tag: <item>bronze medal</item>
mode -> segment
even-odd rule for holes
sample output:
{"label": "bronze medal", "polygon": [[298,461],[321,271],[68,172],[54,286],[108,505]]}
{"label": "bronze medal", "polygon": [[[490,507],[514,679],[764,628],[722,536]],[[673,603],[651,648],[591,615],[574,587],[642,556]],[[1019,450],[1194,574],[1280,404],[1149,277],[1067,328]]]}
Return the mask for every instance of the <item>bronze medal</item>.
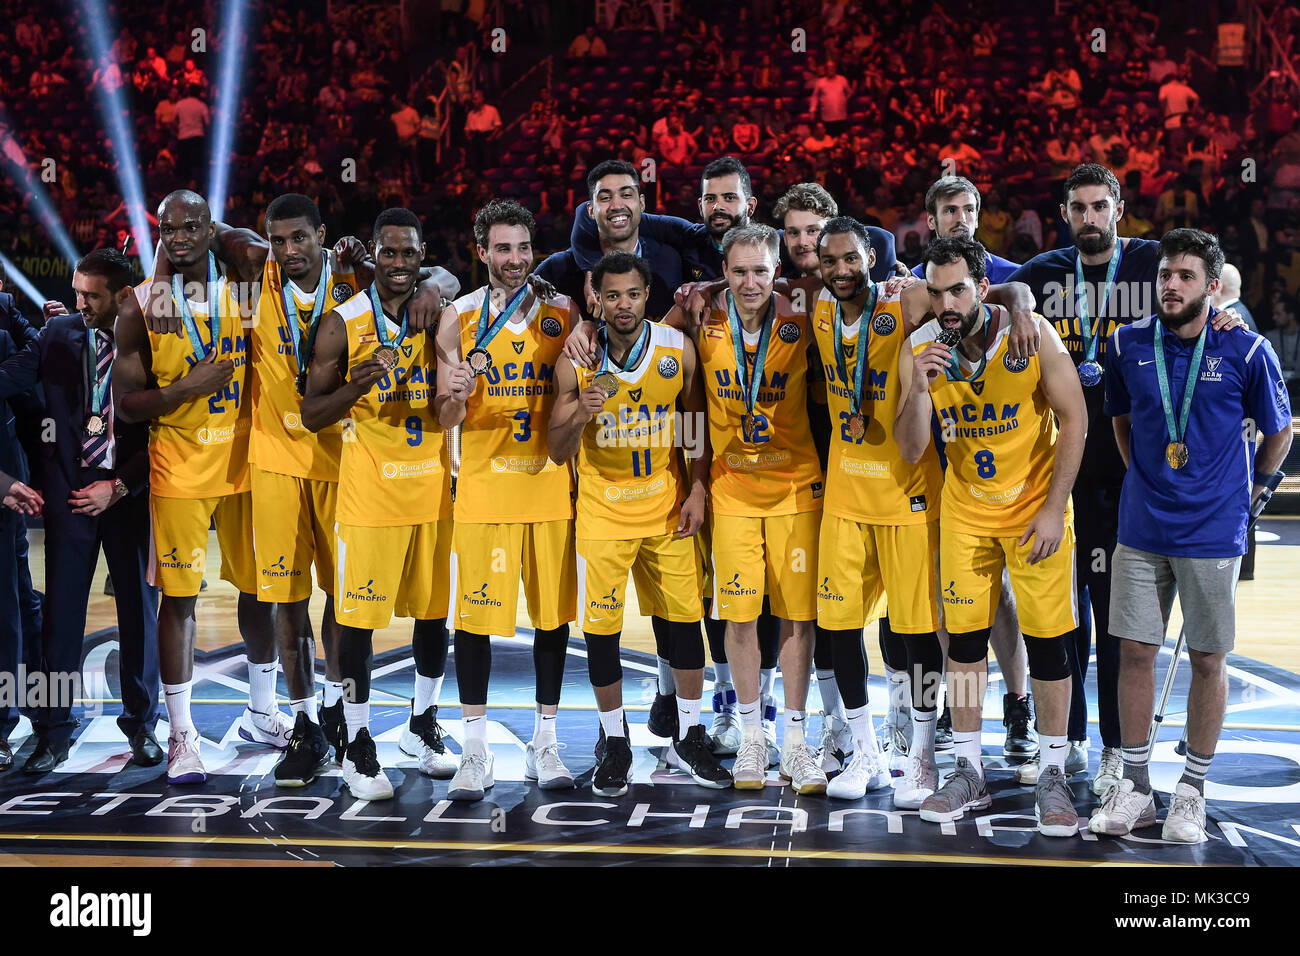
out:
{"label": "bronze medal", "polygon": [[619,392],[620,388],[620,381],[616,374],[609,372],[604,372],[594,376],[592,380],[592,385],[602,390],[605,394],[607,398],[611,398]]}
{"label": "bronze medal", "polygon": [[394,370],[398,363],[398,353],[397,349],[391,346],[381,346],[375,350],[373,357],[388,371]]}
{"label": "bronze medal", "polygon": [[860,440],[865,436],[866,428],[866,416],[859,412],[850,413],[848,420],[848,432],[855,442]]}
{"label": "bronze medal", "polygon": [[1166,452],[1166,460],[1168,464],[1172,469],[1177,470],[1181,469],[1188,463],[1189,457],[1189,453],[1187,445],[1183,442],[1172,442],[1167,445]]}
{"label": "bronze medal", "polygon": [[491,354],[484,348],[477,347],[470,350],[466,356],[466,360],[469,365],[471,370],[476,376],[484,374],[490,369],[493,364]]}

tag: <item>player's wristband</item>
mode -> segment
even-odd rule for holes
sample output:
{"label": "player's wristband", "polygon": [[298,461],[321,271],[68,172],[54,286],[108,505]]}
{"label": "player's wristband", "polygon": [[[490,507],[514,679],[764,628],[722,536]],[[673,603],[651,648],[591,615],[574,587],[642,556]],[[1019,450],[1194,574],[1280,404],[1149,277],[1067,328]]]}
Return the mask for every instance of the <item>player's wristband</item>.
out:
{"label": "player's wristband", "polygon": [[1264,474],[1255,470],[1253,478],[1254,484],[1265,487],[1270,493],[1274,492],[1278,487],[1286,475],[1281,471],[1270,474]]}

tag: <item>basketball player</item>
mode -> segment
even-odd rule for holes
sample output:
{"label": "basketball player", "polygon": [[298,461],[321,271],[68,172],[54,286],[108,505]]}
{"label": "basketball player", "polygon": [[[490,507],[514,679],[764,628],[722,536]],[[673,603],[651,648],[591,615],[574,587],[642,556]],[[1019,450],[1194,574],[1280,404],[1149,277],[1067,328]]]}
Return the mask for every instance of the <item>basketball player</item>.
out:
{"label": "basketball player", "polygon": [[455,767],[443,748],[435,718],[448,644],[446,625],[451,528],[450,471],[443,431],[433,412],[434,348],[428,332],[410,336],[407,312],[425,252],[420,221],[410,210],[394,208],[381,211],[373,228],[374,282],[322,317],[309,365],[302,408],[302,424],[314,433],[349,417],[341,442],[336,516],[336,618],[341,626],[339,661],[348,742],[342,764],[343,781],[358,800],[390,799],[394,789],[380,766],[368,725],[373,629],[387,627],[393,615],[415,618],[412,642],[417,674],[413,712],[402,745],[419,755],[423,773],[448,777]]}
{"label": "basketball player", "polygon": [[545,432],[555,394],[554,371],[566,336],[577,319],[577,305],[564,294],[541,299],[526,282],[533,255],[534,219],[527,209],[512,200],[493,200],[480,210],[473,225],[479,258],[488,267],[489,283],[445,308],[437,334],[439,370],[437,413],[443,427],[461,426],[460,474],[473,479],[459,481],[455,505],[455,562],[456,668],[465,732],[460,764],[447,795],[451,800],[478,800],[493,783],[493,757],[486,745],[486,701],[491,665],[490,635],[514,635],[519,582],[522,576],[534,638],[537,706],[533,737],[525,749],[525,775],[544,789],[572,788],[575,780],[560,758],[555,725],[571,621],[577,616],[571,469],[549,460]]}
{"label": "basketball player", "polygon": [[[793,624],[781,637],[780,656],[784,676],[785,736],[780,754],[781,775],[800,793],[824,793],[828,781],[806,742],[803,723],[811,667],[816,606],[817,537],[823,481],[808,423],[806,396],[810,332],[806,318],[772,290],[779,267],[779,236],[770,226],[742,226],[728,232],[722,241],[728,290],[714,296],[709,318],[697,332],[700,358],[707,387],[711,446],[713,617],[726,621],[726,649],[744,735],[731,772],[737,789],[762,789],[769,757],[763,727],[757,622],[766,588],[774,616]],[[668,324],[687,321],[678,306]]]}
{"label": "basketball player", "polygon": [[[1015,271],[1010,279],[1027,283],[1045,316],[1053,322],[1077,367],[1088,411],[1088,431],[1076,494],[1079,534],[1076,543],[1077,601],[1082,621],[1068,648],[1073,684],[1067,769],[1072,772],[1088,769],[1087,714],[1084,686],[1087,665],[1093,650],[1091,620],[1096,621],[1096,672],[1099,725],[1104,750],[1091,789],[1100,796],[1119,780],[1123,768],[1118,691],[1121,648],[1108,627],[1111,586],[1111,566],[1118,535],[1119,497],[1126,470],[1112,435],[1111,421],[1103,407],[1107,339],[1116,327],[1150,316],[1156,311],[1159,242],[1117,236],[1125,210],[1117,177],[1103,165],[1085,164],[1076,167],[1064,184],[1060,215],[1069,226],[1074,245],[1041,253]],[[1242,322],[1237,312],[1217,312],[1211,322],[1216,331]],[[1018,782],[1032,784],[1039,764],[1032,760],[1017,771]]]}
{"label": "basketball player", "polygon": [[[161,676],[170,728],[167,777],[170,783],[200,783],[207,779],[190,710],[195,632],[195,606],[206,562],[209,524],[215,521],[222,560],[222,577],[239,589],[238,622],[248,658],[250,700],[238,724],[241,738],[284,750],[292,734],[292,723],[276,704],[276,655],[270,605],[258,603],[253,553],[247,452],[251,412],[247,386],[247,341],[237,303],[210,250],[215,232],[206,200],[188,189],[170,193],[157,210],[163,254],[154,278],[140,285],[118,314],[113,384],[117,413],[125,421],[152,421],[149,440],[151,509],[154,549],[151,582],[163,589],[158,626]],[[183,335],[149,331],[143,312],[156,308],[176,310],[182,319]]]}
{"label": "basketball player", "polygon": [[948,465],[941,506],[941,579],[949,644],[948,684],[953,696],[956,772],[920,806],[921,819],[947,823],[991,804],[981,764],[981,712],[986,680],[989,631],[998,606],[998,582],[1008,566],[1027,640],[1030,673],[1038,708],[1043,769],[1036,784],[1035,811],[1039,833],[1066,838],[1077,833],[1078,821],[1064,771],[1070,686],[1066,644],[1078,622],[1073,600],[1074,560],[1070,491],[1082,452],[1087,417],[1080,385],[1055,330],[1043,323],[1043,352],[1029,359],[1013,359],[1008,351],[1009,317],[1004,309],[986,305],[985,247],[970,238],[949,237],[934,240],[926,249],[926,284],[905,291],[909,315],[929,311],[938,316],[911,335],[911,349],[900,352],[898,368],[902,398],[896,424],[898,445],[907,461],[918,462],[932,443],[931,418],[937,409],[944,435]]}
{"label": "basketball player", "polygon": [[[344,725],[335,600],[334,528],[343,425],[335,422],[315,433],[302,424],[301,406],[311,356],[323,316],[369,285],[373,278],[373,263],[362,261],[365,251],[355,239],[344,239],[334,251],[323,246],[325,231],[316,202],[301,194],[284,194],[269,203],[265,219],[266,236],[216,223],[217,257],[259,290],[250,337],[254,388],[250,454],[255,546],[261,599],[277,602],[276,624],[295,721],[294,737],[274,776],[281,786],[300,786],[311,782],[332,745],[341,764],[348,741]],[[436,714],[427,720],[422,711],[413,713],[401,743],[427,773],[451,761],[436,732]],[[318,717],[314,687],[314,645],[307,619],[313,560],[318,584],[328,597],[321,626],[326,662],[324,706]],[[441,298],[459,290],[455,278],[438,268],[413,297],[413,307],[439,310]]]}
{"label": "basketball player", "polygon": [[[1036,734],[1032,728],[1031,702],[1027,692],[1025,651],[1015,612],[1015,600],[1008,575],[1003,575],[998,613],[991,630],[990,643],[1003,677],[1003,722],[1006,729],[1003,751],[1007,757],[1029,757],[1037,751]],[[982,197],[977,187],[968,179],[958,176],[944,176],[934,182],[927,191],[924,199],[929,227],[937,237],[963,236],[973,239],[978,230]],[[1017,264],[989,252],[986,259],[985,274],[993,284],[1004,282],[1018,268]],[[946,705],[939,721],[938,738],[940,749],[949,749],[952,743],[951,708]],[[1016,317],[1013,313],[1010,347],[1014,358],[1022,354],[1016,331]],[[925,279],[923,263],[911,270],[914,276]]]}
{"label": "basketball player", "polygon": [[666,763],[689,773],[701,785],[717,789],[731,785],[731,774],[719,764],[699,719],[703,681],[704,648],[699,625],[702,614],[692,536],[703,525],[710,455],[704,447],[694,459],[689,484],[680,476],[676,409],[704,424],[705,401],[693,343],[677,329],[645,320],[645,311],[651,274],[648,263],[630,253],[617,251],[600,259],[591,275],[605,318],[601,361],[596,369],[577,368],[563,355],[559,360],[547,441],[552,461],[561,464],[578,455],[577,548],[581,624],[587,644],[589,668],[605,742],[591,785],[596,795],[620,796],[626,793],[632,756],[623,715],[619,648],[629,571],[636,581],[640,608],[656,617],[669,630],[677,713]]}

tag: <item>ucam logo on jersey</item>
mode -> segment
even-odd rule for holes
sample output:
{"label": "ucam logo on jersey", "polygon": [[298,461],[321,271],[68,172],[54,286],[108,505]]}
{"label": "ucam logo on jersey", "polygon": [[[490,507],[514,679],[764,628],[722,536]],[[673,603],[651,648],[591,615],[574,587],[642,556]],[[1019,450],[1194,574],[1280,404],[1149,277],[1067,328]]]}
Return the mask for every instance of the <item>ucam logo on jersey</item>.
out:
{"label": "ucam logo on jersey", "polygon": [[1203,382],[1222,382],[1222,373],[1218,370],[1222,361],[1222,356],[1207,356],[1205,357],[1206,367],[1202,372],[1200,379]]}

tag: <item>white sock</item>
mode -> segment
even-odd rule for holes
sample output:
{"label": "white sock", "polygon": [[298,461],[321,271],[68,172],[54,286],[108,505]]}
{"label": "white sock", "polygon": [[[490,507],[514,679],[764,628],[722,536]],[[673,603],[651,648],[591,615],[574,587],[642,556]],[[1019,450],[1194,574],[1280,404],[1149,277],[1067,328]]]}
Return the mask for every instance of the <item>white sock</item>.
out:
{"label": "white sock", "polygon": [[192,721],[190,708],[193,683],[192,679],[183,683],[162,685],[165,696],[165,704],[172,735],[175,736],[184,731],[196,732],[196,729]]}
{"label": "white sock", "polygon": [[983,773],[981,758],[981,735],[979,731],[965,733],[954,730],[954,758],[965,757],[978,774],[982,777]]}
{"label": "white sock", "polygon": [[536,710],[535,715],[533,742],[537,748],[549,746],[557,743],[555,728],[557,714],[546,715]]}
{"label": "white sock", "polygon": [[743,728],[747,731],[752,728],[761,731],[762,726],[761,719],[761,700],[745,703],[737,701],[737,710],[741,720]]}
{"label": "white sock", "polygon": [[691,700],[678,695],[677,703],[680,739],[684,739],[691,729],[700,723],[700,716],[702,700],[698,698]]}
{"label": "white sock", "polygon": [[661,657],[657,657],[658,681],[658,693],[665,695],[670,695],[675,693],[675,681],[673,676],[672,669],[668,661]]}
{"label": "white sock", "polygon": [[843,717],[844,711],[833,669],[827,668],[825,669],[817,669],[815,673],[820,697],[822,702],[824,714]]}
{"label": "white sock", "polygon": [[935,749],[935,740],[938,711],[922,712],[916,709],[912,709],[911,714],[912,726],[911,753],[918,754],[925,753],[933,756]]}
{"label": "white sock", "polygon": [[436,705],[440,696],[444,677],[425,677],[417,673],[415,680],[413,714],[422,715],[432,706]]}
{"label": "white sock", "polygon": [[305,713],[313,724],[319,724],[318,710],[317,705],[317,697],[313,696],[300,700],[292,700],[290,703],[291,707],[291,711],[295,716],[299,713]]}
{"label": "white sock", "polygon": [[791,744],[804,741],[804,729],[805,711],[797,711],[787,707],[784,712],[784,743]]}
{"label": "white sock", "polygon": [[353,741],[361,729],[369,730],[370,705],[368,700],[360,703],[352,703],[344,700],[343,707],[344,717],[348,734],[349,744]]}
{"label": "white sock", "polygon": [[1064,774],[1064,767],[1069,748],[1066,735],[1052,736],[1039,733],[1040,770],[1052,766],[1059,768]]}
{"label": "white sock", "polygon": [[878,745],[876,740],[872,717],[869,706],[846,710],[846,719],[853,737],[855,750],[861,750],[869,754],[878,751]]}
{"label": "white sock", "polygon": [[776,668],[762,668],[760,671],[760,697],[764,698],[773,696],[775,687],[775,682]]}
{"label": "white sock", "polygon": [[477,716],[464,716],[462,722],[466,745],[474,744],[481,752],[486,753],[486,735],[487,725],[486,714]]}
{"label": "white sock", "polygon": [[342,699],[342,683],[337,681],[331,681],[327,680],[324,685],[323,692],[323,706],[328,707],[336,705]]}
{"label": "white sock", "polygon": [[276,697],[276,679],[279,663],[274,661],[269,663],[247,663],[249,683],[249,708],[255,712],[268,715],[278,708]]}
{"label": "white sock", "polygon": [[886,668],[888,677],[889,693],[889,707],[891,722],[894,715],[908,708],[910,700],[910,683],[909,676],[906,670],[894,670]]}
{"label": "white sock", "polygon": [[599,711],[599,717],[601,726],[607,738],[612,737],[624,737],[623,721],[624,717],[624,710],[621,706],[611,711]]}
{"label": "white sock", "polygon": [[715,679],[715,683],[722,683],[731,684],[731,672],[729,664],[725,662],[714,662]]}

